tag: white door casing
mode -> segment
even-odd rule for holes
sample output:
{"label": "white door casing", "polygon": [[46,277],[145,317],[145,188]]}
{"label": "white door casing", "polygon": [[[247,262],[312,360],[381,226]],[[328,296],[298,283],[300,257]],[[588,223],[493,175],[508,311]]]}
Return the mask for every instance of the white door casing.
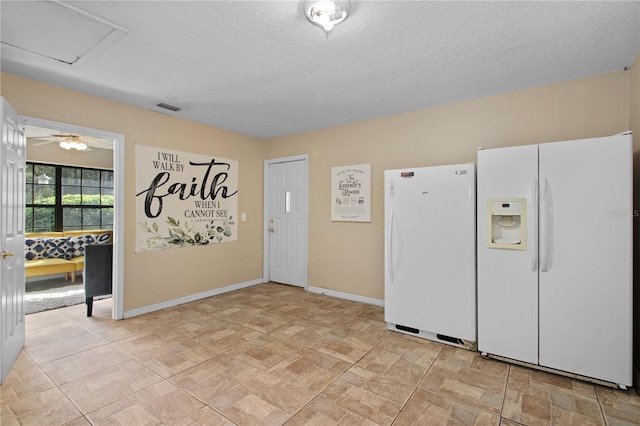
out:
{"label": "white door casing", "polygon": [[0,105],[2,120],[0,159],[1,168],[0,179],[1,196],[0,219],[0,355],[1,362],[0,373],[0,383],[2,383],[21,351],[25,341],[25,317],[24,308],[25,278],[24,254],[25,224],[25,141],[24,129],[20,125],[17,113],[3,97]]}
{"label": "white door casing", "polygon": [[308,172],[308,159],[304,156],[265,161],[265,262],[264,280],[303,287],[307,287],[307,262],[308,184],[307,180]]}

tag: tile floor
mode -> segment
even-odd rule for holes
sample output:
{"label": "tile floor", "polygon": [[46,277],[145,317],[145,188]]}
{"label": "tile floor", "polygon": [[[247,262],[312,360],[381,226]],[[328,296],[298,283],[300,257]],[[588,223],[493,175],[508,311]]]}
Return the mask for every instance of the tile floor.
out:
{"label": "tile floor", "polygon": [[95,302],[93,318],[86,318],[84,304],[27,316],[27,343],[1,389],[1,425],[144,425],[148,424],[187,425],[446,425],[471,424],[486,425],[617,425],[640,424],[640,397],[634,390],[620,391],[483,358],[473,352],[385,330],[382,308],[309,293],[297,288],[269,283],[117,322],[110,320],[111,300]]}

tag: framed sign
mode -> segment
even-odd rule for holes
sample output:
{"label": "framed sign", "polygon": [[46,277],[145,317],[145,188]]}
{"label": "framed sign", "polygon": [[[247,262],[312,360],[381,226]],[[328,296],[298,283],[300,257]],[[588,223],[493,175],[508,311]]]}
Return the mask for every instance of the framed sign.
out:
{"label": "framed sign", "polygon": [[142,251],[223,243],[237,241],[238,165],[238,161],[212,156],[194,154],[140,145],[135,145],[136,183],[136,252]]}
{"label": "framed sign", "polygon": [[371,164],[361,164],[348,166],[332,167],[331,172],[331,221],[371,222]]}

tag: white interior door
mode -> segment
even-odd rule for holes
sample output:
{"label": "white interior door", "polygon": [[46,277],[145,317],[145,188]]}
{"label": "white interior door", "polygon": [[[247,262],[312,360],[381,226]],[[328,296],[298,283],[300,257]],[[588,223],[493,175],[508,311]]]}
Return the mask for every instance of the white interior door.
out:
{"label": "white interior door", "polygon": [[266,231],[269,247],[269,280],[275,282],[305,287],[307,283],[307,162],[303,160],[268,163],[269,181],[269,193],[268,206],[269,216]]}
{"label": "white interior door", "polygon": [[1,101],[2,129],[0,155],[1,170],[0,175],[1,201],[0,214],[0,350],[1,365],[0,370],[0,384],[4,380],[24,345],[25,339],[25,319],[24,308],[25,276],[24,253],[25,183],[25,140],[24,133],[20,127],[17,114],[8,102],[3,97]]}
{"label": "white interior door", "polygon": [[541,192],[541,222],[540,233],[546,235],[546,246],[541,245],[540,300],[540,365],[631,386],[632,370],[632,225],[633,218],[632,195],[632,151],[630,134],[612,137],[544,144],[540,144],[540,171],[541,185],[546,181],[546,190]]}

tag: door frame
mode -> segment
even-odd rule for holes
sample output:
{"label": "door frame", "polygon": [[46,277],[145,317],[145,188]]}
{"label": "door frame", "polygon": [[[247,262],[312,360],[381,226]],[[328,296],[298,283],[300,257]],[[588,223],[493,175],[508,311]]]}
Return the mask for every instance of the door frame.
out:
{"label": "door frame", "polygon": [[300,161],[304,162],[304,175],[306,198],[304,221],[304,230],[303,234],[304,240],[303,245],[305,249],[303,266],[304,272],[304,281],[303,286],[306,292],[308,289],[308,237],[309,215],[309,157],[307,154],[299,155],[272,159],[264,160],[264,188],[263,195],[264,199],[263,206],[263,283],[270,282],[270,246],[269,242],[270,212],[270,166],[274,164]]}
{"label": "door frame", "polygon": [[113,301],[112,318],[116,321],[124,318],[123,302],[124,286],[124,208],[125,138],[124,134],[116,133],[33,117],[20,115],[23,125],[46,128],[69,133],[80,134],[90,137],[104,138],[113,140],[114,144],[113,154],[114,170],[114,211],[113,234],[114,251],[113,258]]}

